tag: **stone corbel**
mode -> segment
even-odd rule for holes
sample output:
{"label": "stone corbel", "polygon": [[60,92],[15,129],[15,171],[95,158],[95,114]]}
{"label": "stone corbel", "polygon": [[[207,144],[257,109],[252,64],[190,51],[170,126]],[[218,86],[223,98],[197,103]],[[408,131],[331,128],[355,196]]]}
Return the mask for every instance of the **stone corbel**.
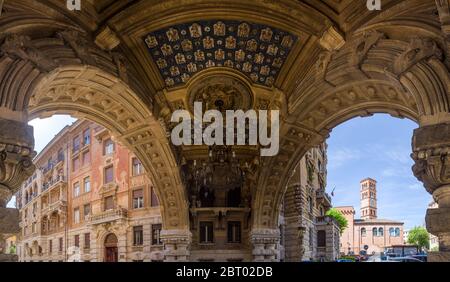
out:
{"label": "stone corbel", "polygon": [[411,40],[407,48],[399,57],[395,59],[393,69],[394,73],[399,76],[407,71],[416,64],[423,60],[430,59],[428,58],[434,57],[442,61],[443,52],[442,51],[434,40],[430,38],[419,37],[415,37],[411,39]]}
{"label": "stone corbel", "polygon": [[438,11],[441,24],[441,27],[443,32],[446,36],[450,34],[450,0],[435,0],[437,9]]}

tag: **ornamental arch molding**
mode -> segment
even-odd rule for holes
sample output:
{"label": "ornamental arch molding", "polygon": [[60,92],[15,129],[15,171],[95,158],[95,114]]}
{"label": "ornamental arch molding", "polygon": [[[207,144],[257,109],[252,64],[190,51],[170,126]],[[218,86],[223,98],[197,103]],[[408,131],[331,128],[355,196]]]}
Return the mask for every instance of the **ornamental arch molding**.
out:
{"label": "ornamental arch molding", "polygon": [[40,81],[33,90],[28,105],[29,118],[46,117],[56,114],[69,114],[75,117],[89,119],[107,128],[119,142],[135,153],[151,176],[157,195],[160,201],[164,229],[183,229],[188,226],[187,203],[183,186],[181,182],[176,160],[169,145],[165,132],[158,121],[130,88],[118,78],[97,68],[89,66],[65,66],[53,70]]}
{"label": "ornamental arch molding", "polygon": [[281,203],[289,177],[297,163],[309,149],[325,141],[334,127],[352,118],[359,116],[369,116],[375,113],[386,113],[399,118],[408,118],[423,126],[436,123],[449,121],[449,74],[442,57],[442,52],[435,40],[425,37],[414,37],[406,41],[389,39],[384,34],[364,33],[361,38],[350,41],[340,51],[318,57],[316,72],[310,72],[306,77],[289,96],[288,114],[282,122],[280,132],[280,151],[278,155],[264,160],[253,205],[254,214],[253,229],[276,229]]}

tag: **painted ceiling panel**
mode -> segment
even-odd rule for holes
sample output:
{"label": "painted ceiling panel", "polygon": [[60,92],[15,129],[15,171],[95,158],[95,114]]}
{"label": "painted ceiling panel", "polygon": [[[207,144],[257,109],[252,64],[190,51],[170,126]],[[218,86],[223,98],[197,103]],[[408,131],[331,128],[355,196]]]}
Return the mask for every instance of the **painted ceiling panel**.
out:
{"label": "painted ceiling panel", "polygon": [[228,67],[238,70],[243,73],[255,83],[271,87],[278,75],[291,50],[298,38],[290,33],[268,26],[245,22],[223,20],[211,20],[209,21],[200,21],[182,24],[155,31],[147,35],[144,39],[152,58],[159,69],[160,73],[168,88],[180,86],[184,84],[196,73],[206,68],[217,67]]}

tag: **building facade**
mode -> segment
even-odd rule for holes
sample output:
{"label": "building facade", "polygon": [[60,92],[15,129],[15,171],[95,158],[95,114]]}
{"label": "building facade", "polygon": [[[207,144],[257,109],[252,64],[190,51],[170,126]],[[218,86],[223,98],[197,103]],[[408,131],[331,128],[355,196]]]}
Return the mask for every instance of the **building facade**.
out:
{"label": "building facade", "polygon": [[17,249],[20,261],[140,261],[163,260],[162,243],[159,236],[161,228],[161,216],[157,197],[140,161],[124,147],[113,141],[108,131],[92,122],[79,121],[62,130],[35,159],[35,164],[39,168],[25,183],[16,198],[17,206],[20,210],[20,218],[21,233]]}
{"label": "building facade", "polygon": [[364,250],[369,254],[383,252],[385,248],[394,245],[403,245],[403,222],[386,219],[379,219],[377,216],[377,202],[376,181],[370,178],[366,178],[360,182],[361,219],[355,219],[355,207],[349,206],[336,207],[344,216],[348,222],[348,226],[344,230],[340,238],[340,254],[358,254]]}
{"label": "building facade", "polygon": [[[157,197],[139,159],[114,140],[106,129],[91,122],[80,120],[62,130],[43,150],[34,160],[39,169],[24,184],[22,188],[16,195],[17,206],[20,210],[21,228],[17,249],[20,261],[164,261],[163,243],[160,238],[161,224],[161,214]],[[190,247],[190,261],[252,261],[252,250],[250,244],[248,187],[241,182],[238,173],[233,183],[229,179],[215,178],[224,170],[240,171],[234,165],[230,152],[218,148],[210,153],[212,157],[195,166],[200,168],[194,174],[199,178],[186,180],[189,184],[193,204],[189,211],[194,223],[191,228],[192,242]],[[326,177],[326,144],[311,149],[298,164],[290,182],[280,214],[280,242],[274,246],[277,260],[333,260],[337,258],[338,235],[339,231],[336,223],[324,214],[331,205],[331,198],[325,193]],[[302,234],[292,234],[300,227],[304,229]],[[221,252],[211,252],[211,248],[220,248]],[[186,169],[192,169],[187,162]],[[293,197],[300,199],[293,203]]]}
{"label": "building facade", "polygon": [[309,150],[305,156],[296,166],[290,179],[284,198],[280,219],[282,234],[282,241],[284,253],[281,258],[286,261],[333,261],[337,259],[339,255],[339,226],[335,220],[325,215],[332,205],[330,196],[325,192],[327,172],[326,167],[327,164],[326,143]]}

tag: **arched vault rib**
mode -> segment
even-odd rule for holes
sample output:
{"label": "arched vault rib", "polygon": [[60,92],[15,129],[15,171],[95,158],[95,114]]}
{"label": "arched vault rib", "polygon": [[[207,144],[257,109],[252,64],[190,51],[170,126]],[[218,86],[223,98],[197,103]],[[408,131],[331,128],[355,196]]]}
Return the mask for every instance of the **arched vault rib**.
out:
{"label": "arched vault rib", "polygon": [[168,143],[165,132],[149,110],[126,84],[117,78],[97,68],[84,66],[67,66],[55,69],[42,79],[33,92],[30,100],[28,109],[30,117],[44,117],[50,114],[61,113],[70,114],[77,117],[83,117],[98,123],[113,132],[118,141],[127,147],[137,155],[150,175],[161,203],[161,209],[164,229],[185,229],[188,225],[188,203],[182,183],[176,161]]}

